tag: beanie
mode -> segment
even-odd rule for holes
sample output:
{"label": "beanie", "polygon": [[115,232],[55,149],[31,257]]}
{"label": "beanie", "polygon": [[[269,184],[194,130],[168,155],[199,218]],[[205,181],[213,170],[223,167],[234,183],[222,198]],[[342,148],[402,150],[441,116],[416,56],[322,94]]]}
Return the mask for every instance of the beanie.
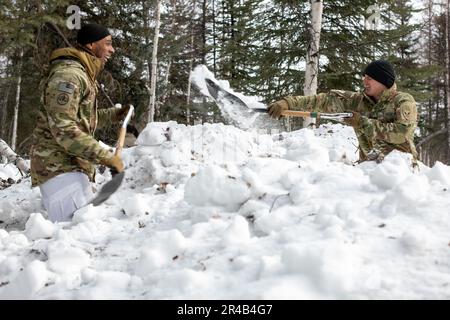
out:
{"label": "beanie", "polygon": [[388,61],[382,60],[375,60],[368,65],[364,71],[364,74],[370,76],[370,77],[386,86],[388,88],[392,87],[394,83],[395,79],[395,72],[393,66]]}
{"label": "beanie", "polygon": [[77,42],[82,45],[83,45],[95,42],[104,38],[110,35],[110,33],[108,29],[98,24],[92,23],[91,24],[87,24],[85,25],[78,31],[77,36]]}

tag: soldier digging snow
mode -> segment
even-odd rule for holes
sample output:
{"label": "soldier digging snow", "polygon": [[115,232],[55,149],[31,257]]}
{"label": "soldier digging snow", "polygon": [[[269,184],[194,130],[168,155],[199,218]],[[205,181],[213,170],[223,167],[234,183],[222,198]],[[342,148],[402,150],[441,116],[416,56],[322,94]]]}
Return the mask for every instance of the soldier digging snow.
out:
{"label": "soldier digging snow", "polygon": [[32,186],[40,186],[43,204],[51,221],[70,221],[75,211],[89,202],[93,196],[90,181],[94,181],[95,165],[102,164],[119,172],[123,171],[124,165],[120,157],[111,153],[100,145],[94,137],[96,128],[119,122],[126,116],[129,106],[122,108],[97,109],[96,99],[97,91],[96,78],[108,60],[115,51],[112,45],[112,38],[107,28],[96,24],[87,24],[78,31],[76,47],[61,48],[53,51],[50,57],[50,64],[48,73],[41,83],[43,89],[36,127],[33,133],[33,141],[31,149],[31,168]]}
{"label": "soldier digging snow", "polygon": [[413,139],[417,123],[417,107],[414,99],[410,94],[397,91],[393,66],[389,62],[382,60],[376,60],[369,64],[364,71],[363,83],[364,87],[364,92],[354,92],[338,90],[332,90],[328,93],[323,93],[311,96],[288,96],[271,104],[269,108],[269,114],[275,118],[279,118],[283,110],[295,110],[321,112],[342,112],[346,111],[354,113],[352,118],[345,118],[344,122],[353,127],[359,142],[359,153],[360,161],[373,160],[381,162],[386,155],[393,150],[412,153],[414,165],[417,159],[417,153]]}

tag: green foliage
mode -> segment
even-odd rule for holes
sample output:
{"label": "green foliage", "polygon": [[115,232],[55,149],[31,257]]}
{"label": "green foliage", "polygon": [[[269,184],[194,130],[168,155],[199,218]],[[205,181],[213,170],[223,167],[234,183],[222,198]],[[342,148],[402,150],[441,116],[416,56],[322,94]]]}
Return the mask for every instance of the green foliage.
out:
{"label": "green foliage", "polygon": [[[158,53],[157,103],[159,111],[156,115],[156,121],[175,120],[186,124],[189,110],[190,121],[222,121],[219,109],[192,87],[189,106],[186,97],[191,65],[206,64],[218,79],[229,79],[231,87],[248,95],[255,95],[268,102],[288,94],[303,94],[305,56],[309,39],[310,1],[276,0],[168,0],[163,2]],[[69,5],[78,5],[82,12],[82,23],[95,22],[105,25],[112,30],[116,52],[99,79],[113,103],[132,103],[137,110],[133,125],[141,129],[145,126],[149,95],[148,85],[149,81],[148,71],[153,45],[155,2],[122,0],[103,2],[91,0],[45,0],[38,2],[0,0],[0,90],[9,93],[0,98],[1,137],[10,140],[10,126],[14,101],[19,49],[24,49],[22,76],[23,86],[20,100],[19,144],[29,137],[33,129],[40,94],[38,83],[46,72],[51,51],[66,44],[56,28],[73,44],[76,36],[76,30],[69,30],[65,23],[68,16],[66,10]],[[428,62],[424,62],[422,49],[417,45],[423,37],[423,26],[411,23],[411,16],[414,11],[409,0],[380,0],[376,2],[381,10],[381,20],[379,28],[372,30],[365,29],[366,9],[375,2],[371,0],[331,0],[324,3],[320,49],[319,92],[331,89],[359,90],[361,86],[361,73],[366,64],[376,58],[388,59],[395,64],[400,89],[411,93],[422,106],[436,106],[431,113],[427,107],[422,108],[429,127],[434,120],[442,116],[443,94],[442,83],[445,57],[442,16],[433,21],[433,36],[429,39],[431,56]],[[116,128],[99,131],[98,138],[111,144],[116,140]],[[99,94],[99,107],[109,107],[110,103],[104,95]]]}

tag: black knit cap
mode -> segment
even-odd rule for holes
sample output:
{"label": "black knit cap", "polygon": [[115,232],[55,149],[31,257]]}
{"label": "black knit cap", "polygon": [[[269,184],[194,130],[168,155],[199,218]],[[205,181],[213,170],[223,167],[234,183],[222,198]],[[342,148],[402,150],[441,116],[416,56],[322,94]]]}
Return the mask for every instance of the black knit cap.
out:
{"label": "black knit cap", "polygon": [[364,74],[369,76],[375,80],[383,84],[388,88],[391,88],[395,81],[395,77],[396,77],[394,69],[392,65],[388,61],[382,60],[375,60],[368,65],[364,71]]}
{"label": "black knit cap", "polygon": [[95,42],[104,38],[110,35],[110,33],[108,29],[98,24],[92,23],[84,25],[78,32],[77,35],[77,42],[82,45],[83,45]]}

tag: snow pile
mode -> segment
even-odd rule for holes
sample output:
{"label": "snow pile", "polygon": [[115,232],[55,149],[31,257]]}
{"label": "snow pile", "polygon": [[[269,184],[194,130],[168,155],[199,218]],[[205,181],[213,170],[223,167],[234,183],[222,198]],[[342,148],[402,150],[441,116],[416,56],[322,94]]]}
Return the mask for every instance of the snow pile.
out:
{"label": "snow pile", "polygon": [[22,179],[23,177],[19,170],[15,165],[11,163],[7,163],[3,164],[0,161],[0,181],[3,180],[13,179],[15,181]]}
{"label": "snow pile", "polygon": [[[450,297],[449,237],[450,221],[450,167],[437,162],[431,169],[421,164],[419,169],[412,169],[410,155],[394,151],[380,164],[369,162],[357,164],[356,138],[351,128],[340,125],[323,124],[318,129],[272,134],[255,130],[245,131],[221,124],[186,126],[171,122],[149,124],[137,140],[137,146],[123,150],[126,167],[124,185],[99,207],[88,206],[77,211],[72,222],[54,224],[46,220],[38,188],[30,189],[30,178],[1,191],[0,204],[0,299],[446,299]],[[107,170],[97,176],[97,189],[112,177]]]}

